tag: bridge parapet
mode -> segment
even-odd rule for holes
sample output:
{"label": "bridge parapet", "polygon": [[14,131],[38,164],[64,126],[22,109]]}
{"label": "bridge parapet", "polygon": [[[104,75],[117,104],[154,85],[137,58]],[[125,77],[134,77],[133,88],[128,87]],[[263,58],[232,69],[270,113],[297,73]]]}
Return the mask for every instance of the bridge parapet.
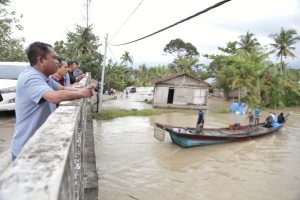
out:
{"label": "bridge parapet", "polygon": [[[80,200],[84,199],[84,169],[89,171],[89,167],[84,167],[84,154],[85,146],[94,145],[92,139],[92,144],[86,144],[87,124],[87,119],[90,114],[89,110],[91,107],[90,100],[87,98],[62,103],[56,111],[50,115],[46,122],[42,125],[28,142],[17,159],[0,175],[0,199],[11,200],[25,200],[40,199],[55,200],[60,199],[69,200]],[[81,83],[87,84],[91,81],[89,75]],[[93,137],[93,134],[89,133],[89,136]]]}

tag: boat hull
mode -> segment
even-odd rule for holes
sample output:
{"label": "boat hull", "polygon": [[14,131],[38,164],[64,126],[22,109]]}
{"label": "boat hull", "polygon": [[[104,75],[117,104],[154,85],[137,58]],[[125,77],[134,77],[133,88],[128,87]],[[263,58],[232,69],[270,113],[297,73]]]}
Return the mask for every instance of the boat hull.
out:
{"label": "boat hull", "polygon": [[241,130],[231,130],[227,128],[213,129],[205,129],[201,134],[195,134],[195,128],[187,128],[177,127],[159,124],[157,124],[158,127],[168,132],[169,132],[172,142],[182,147],[186,148],[207,145],[218,144],[235,142],[239,142],[249,140],[268,135],[277,131],[283,127],[283,123],[276,127],[267,128],[263,127],[263,124],[256,126],[253,128],[248,128]]}
{"label": "boat hull", "polygon": [[207,145],[218,144],[227,143],[230,141],[220,140],[210,140],[197,138],[193,138],[181,137],[179,136],[175,133],[169,132],[172,142],[180,146],[185,148],[192,147]]}

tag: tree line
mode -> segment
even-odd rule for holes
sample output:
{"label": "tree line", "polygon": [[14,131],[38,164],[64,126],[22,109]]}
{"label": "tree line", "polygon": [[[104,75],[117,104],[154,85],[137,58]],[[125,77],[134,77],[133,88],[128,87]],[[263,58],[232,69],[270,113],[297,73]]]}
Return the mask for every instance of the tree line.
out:
{"label": "tree line", "polygon": [[[267,46],[262,46],[258,41],[254,34],[248,31],[245,35],[241,35],[237,41],[230,41],[223,47],[218,47],[222,54],[214,55],[205,54],[202,56],[212,61],[207,65],[203,64],[199,61],[200,55],[197,49],[193,44],[186,42],[179,38],[172,40],[164,47],[163,52],[173,56],[173,61],[168,65],[147,66],[143,64],[136,68],[128,66],[133,63],[133,56],[126,50],[118,63],[109,58],[105,71],[105,87],[122,90],[128,86],[150,86],[153,80],[176,73],[186,73],[204,79],[211,77],[217,78],[214,87],[224,90],[225,98],[229,99],[229,93],[233,91],[238,91],[239,97],[238,101],[244,102],[252,106],[261,106],[273,108],[296,105],[300,105],[300,69],[292,69],[284,62],[284,58],[297,56],[293,52],[294,46],[300,39],[295,30],[282,28],[279,33],[269,35],[275,42]],[[59,54],[72,59],[79,60],[85,71],[91,71],[95,79],[99,79],[102,68],[102,63],[103,55],[98,53],[97,49],[100,45],[99,40],[92,32],[92,27],[83,27],[77,26],[75,33],[69,32],[67,35],[67,42],[61,41],[55,42],[54,47]],[[270,58],[274,54],[279,59],[279,63],[274,63]]]}
{"label": "tree line", "polygon": [[[152,80],[176,73],[187,73],[197,77],[203,80],[207,78],[214,77],[216,81],[213,86],[224,91],[225,98],[229,99],[229,93],[233,91],[238,91],[239,101],[247,103],[252,106],[262,106],[275,108],[285,106],[300,105],[300,69],[293,69],[283,60],[288,57],[297,57],[294,53],[296,43],[300,41],[300,38],[294,29],[287,29],[281,28],[278,33],[268,35],[274,42],[266,46],[261,45],[253,33],[248,31],[245,35],[241,35],[236,41],[228,41],[223,47],[219,47],[221,54],[202,54],[203,57],[210,60],[210,64],[204,64],[200,62],[200,55],[197,49],[194,45],[179,38],[171,40],[162,50],[165,53],[173,56],[173,61],[166,65],[147,66],[143,64],[136,68],[130,66],[134,61],[133,56],[127,51],[124,52],[119,61],[114,62],[109,58],[105,71],[105,87],[119,90],[123,90],[128,86],[150,86]],[[99,38],[94,34],[92,25],[88,27],[83,27],[75,24],[75,32],[68,32],[66,41],[59,40],[54,43],[54,48],[59,55],[66,59],[79,61],[82,69],[91,72],[93,78],[99,80],[103,62],[103,56],[99,50],[101,44]],[[25,38],[12,38],[11,35],[13,26],[19,30],[23,29],[15,12],[7,12],[5,8],[9,3],[9,0],[0,0],[0,61],[27,61],[23,45]],[[272,54],[276,56],[279,62],[274,63],[271,59]]]}

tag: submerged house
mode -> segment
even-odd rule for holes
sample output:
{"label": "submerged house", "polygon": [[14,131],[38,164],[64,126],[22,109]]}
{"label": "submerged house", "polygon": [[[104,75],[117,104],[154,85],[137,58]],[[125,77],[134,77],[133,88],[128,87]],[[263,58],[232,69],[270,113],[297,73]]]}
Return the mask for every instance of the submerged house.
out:
{"label": "submerged house", "polygon": [[180,74],[176,74],[159,79],[153,81],[154,85],[153,104],[154,107],[166,107],[187,108],[196,109],[200,107],[206,110],[208,96],[209,84],[196,77],[195,77],[188,74],[182,73]]}

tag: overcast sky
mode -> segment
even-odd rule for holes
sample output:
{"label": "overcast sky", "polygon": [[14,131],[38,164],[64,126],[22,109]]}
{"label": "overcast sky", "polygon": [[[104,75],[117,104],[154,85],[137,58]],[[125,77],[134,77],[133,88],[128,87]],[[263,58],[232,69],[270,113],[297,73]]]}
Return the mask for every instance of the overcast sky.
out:
{"label": "overcast sky", "polygon": [[[90,22],[93,26],[94,33],[99,37],[100,43],[104,44],[104,36],[107,32],[110,44],[107,56],[117,62],[125,51],[129,51],[134,60],[134,67],[144,63],[148,66],[170,63],[173,57],[163,55],[163,47],[173,39],[180,38],[187,42],[192,43],[197,49],[200,54],[220,53],[218,47],[225,46],[228,41],[233,41],[238,40],[240,35],[244,35],[248,31],[255,34],[258,40],[263,46],[274,42],[269,37],[270,34],[278,33],[282,27],[286,29],[294,28],[300,36],[300,0],[233,0],[217,8],[156,35],[135,43],[123,46],[113,46],[113,44],[118,44],[128,42],[139,38],[161,29],[198,12],[218,2],[218,0],[127,0],[91,0],[90,5]],[[22,15],[21,23],[24,27],[24,31],[14,33],[18,36],[22,36],[26,38],[25,46],[35,41],[42,41],[52,44],[58,40],[66,40],[66,33],[69,31],[74,31],[75,24],[86,26],[86,0],[11,0],[11,9]],[[300,41],[296,46],[296,51],[297,58],[285,60],[292,66],[300,68]],[[141,1],[142,3],[126,24],[118,31],[121,26]],[[200,62],[207,62],[201,55]],[[100,49],[102,55],[104,52],[104,45]]]}

